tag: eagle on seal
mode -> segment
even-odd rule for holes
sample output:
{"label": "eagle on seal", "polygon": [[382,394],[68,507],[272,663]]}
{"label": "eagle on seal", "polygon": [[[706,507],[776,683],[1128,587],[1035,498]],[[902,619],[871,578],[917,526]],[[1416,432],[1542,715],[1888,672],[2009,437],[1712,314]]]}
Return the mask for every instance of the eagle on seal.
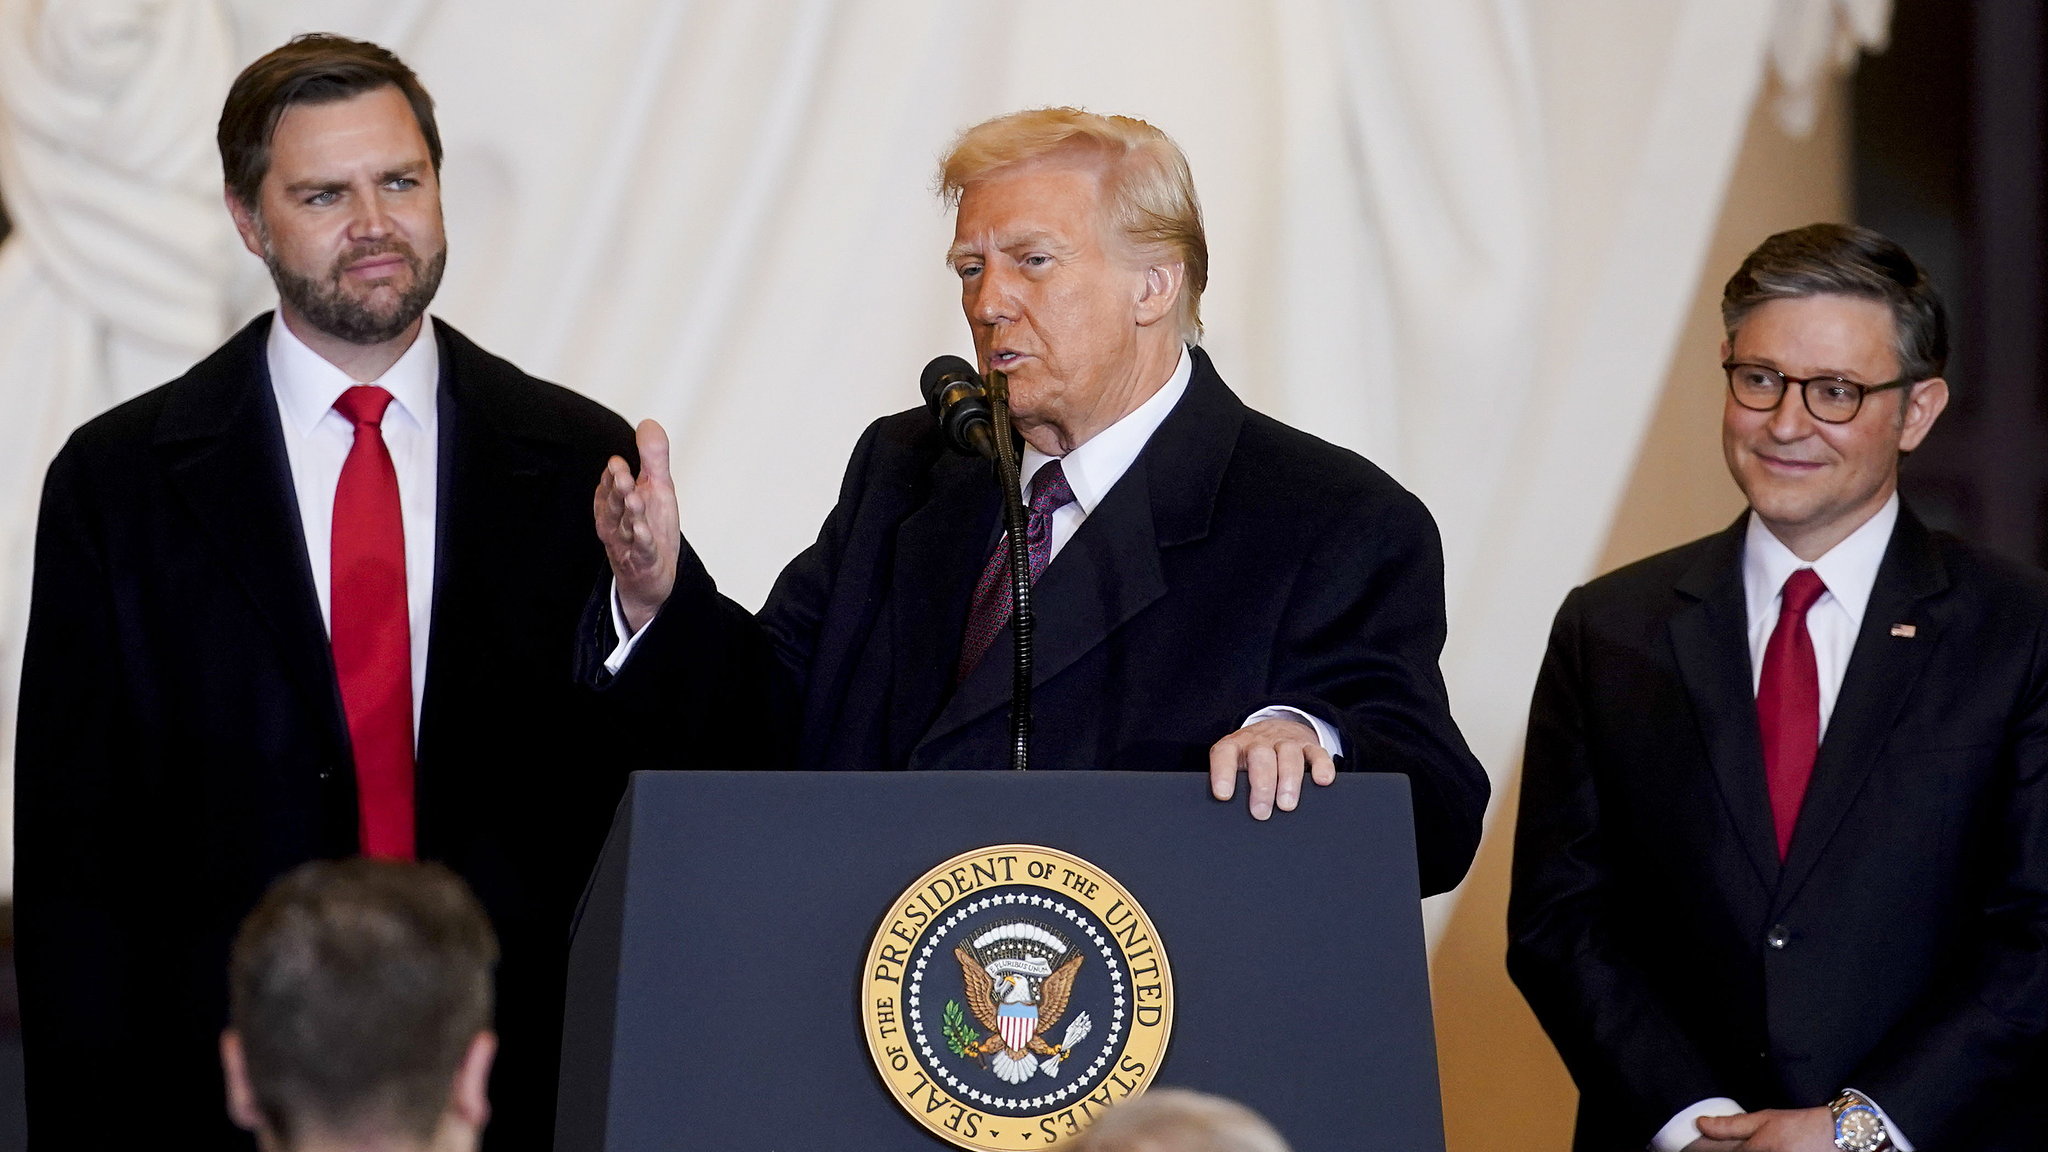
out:
{"label": "eagle on seal", "polygon": [[961,946],[954,950],[963,972],[965,996],[973,1015],[991,1034],[971,1051],[978,1057],[988,1057],[991,1070],[1008,1083],[1021,1084],[1040,1070],[1050,1076],[1091,1029],[1087,1014],[1082,1012],[1068,1028],[1062,1045],[1054,1046],[1042,1038],[1066,1013],[1074,980],[1085,957],[1075,952],[1054,968],[1044,952],[1068,952],[1066,944],[1036,925],[1015,922],[986,933],[975,941],[978,951],[997,953],[989,959],[979,958]]}

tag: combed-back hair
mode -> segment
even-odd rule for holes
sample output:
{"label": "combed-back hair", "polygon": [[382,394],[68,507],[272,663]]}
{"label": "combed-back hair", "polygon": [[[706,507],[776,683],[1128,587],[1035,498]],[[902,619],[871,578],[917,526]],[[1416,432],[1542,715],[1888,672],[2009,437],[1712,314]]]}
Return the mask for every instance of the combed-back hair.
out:
{"label": "combed-back hair", "polygon": [[1074,1144],[1071,1152],[1289,1152],[1289,1145],[1266,1121],[1248,1107],[1227,1099],[1177,1088],[1158,1088],[1110,1107]]}
{"label": "combed-back hair", "polygon": [[241,1038],[250,1086],[266,1121],[287,1147],[309,1128],[339,1135],[403,1134],[423,1142],[431,1140],[449,1103],[455,1077],[475,1036],[491,1027],[497,943],[485,913],[464,882],[444,866],[358,859],[306,863],[278,880],[241,925],[230,962],[230,1023]]}
{"label": "combed-back hair", "polygon": [[1182,151],[1164,132],[1142,120],[1121,116],[1106,116],[1068,107],[1025,110],[987,120],[963,131],[941,163],[937,182],[944,202],[955,209],[969,186],[1011,167],[1057,153],[1072,153],[1104,164],[1104,198],[1110,227],[1139,253],[1165,253],[1185,267],[1178,320],[1182,340],[1198,343],[1202,330],[1198,305],[1208,276],[1208,254],[1202,215],[1189,166]]}
{"label": "combed-back hair", "polygon": [[1768,301],[1826,295],[1841,295],[1883,302],[1894,317],[1894,347],[1901,377],[1917,382],[1942,375],[1949,353],[1949,336],[1945,305],[1930,277],[1901,246],[1874,230],[1854,225],[1818,223],[1770,236],[1750,254],[1726,284],[1722,302],[1723,325],[1731,342],[1744,318]]}
{"label": "combed-back hair", "polygon": [[438,175],[444,154],[431,99],[412,70],[390,51],[375,44],[326,33],[302,34],[250,64],[231,85],[216,131],[226,184],[236,199],[249,208],[257,207],[260,186],[270,167],[270,145],[281,116],[292,105],[338,102],[388,85],[397,87],[410,104]]}

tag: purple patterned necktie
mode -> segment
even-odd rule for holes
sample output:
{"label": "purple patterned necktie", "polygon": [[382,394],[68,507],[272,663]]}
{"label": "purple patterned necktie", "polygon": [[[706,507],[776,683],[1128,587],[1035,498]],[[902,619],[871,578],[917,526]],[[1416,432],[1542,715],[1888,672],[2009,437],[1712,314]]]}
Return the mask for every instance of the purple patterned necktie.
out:
{"label": "purple patterned necktie", "polygon": [[[956,684],[965,680],[984,655],[1010,616],[1012,605],[1009,581],[1008,536],[1006,532],[993,551],[975,588],[956,673]],[[1053,514],[1075,499],[1057,459],[1045,463],[1032,478],[1027,534],[1030,580],[1034,585],[1050,561]]]}

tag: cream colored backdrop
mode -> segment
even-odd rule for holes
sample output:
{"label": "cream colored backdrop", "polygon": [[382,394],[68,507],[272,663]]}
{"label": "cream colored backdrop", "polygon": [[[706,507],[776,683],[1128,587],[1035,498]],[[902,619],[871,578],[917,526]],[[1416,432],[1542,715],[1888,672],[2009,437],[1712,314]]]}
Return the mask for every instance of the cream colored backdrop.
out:
{"label": "cream colored backdrop", "polygon": [[[1720,204],[1769,62],[1793,89],[1772,111],[1798,125],[1833,62],[1883,37],[1888,0],[1050,0],[1020,6],[985,0],[608,0],[0,0],[0,186],[18,227],[0,255],[0,550],[0,708],[12,709],[39,474],[71,426],[169,377],[267,303],[261,270],[228,231],[209,141],[221,94],[241,65],[298,30],[331,29],[384,41],[416,66],[440,103],[452,261],[436,311],[499,353],[637,417],[659,417],[676,437],[686,530],[729,592],[752,604],[823,518],[852,440],[872,417],[913,404],[915,372],[934,353],[969,349],[943,252],[950,228],[930,189],[933,161],[959,127],[1013,107],[1063,102],[1150,118],[1185,146],[1205,202],[1214,262],[1206,342],[1224,375],[1251,404],[1370,456],[1427,501],[1444,530],[1451,641],[1444,660],[1460,725],[1508,798],[1530,685],[1554,607],[1601,559],[1709,254]],[[1497,819],[1463,913],[1452,895],[1426,904],[1432,938],[1460,942],[1437,957],[1442,1016],[1515,1020],[1487,928],[1507,827]],[[1444,1058],[1456,1148],[1528,1146],[1513,1130],[1474,1127],[1499,1047],[1445,1026]],[[1464,963],[1492,974],[1469,989],[1448,977]]]}

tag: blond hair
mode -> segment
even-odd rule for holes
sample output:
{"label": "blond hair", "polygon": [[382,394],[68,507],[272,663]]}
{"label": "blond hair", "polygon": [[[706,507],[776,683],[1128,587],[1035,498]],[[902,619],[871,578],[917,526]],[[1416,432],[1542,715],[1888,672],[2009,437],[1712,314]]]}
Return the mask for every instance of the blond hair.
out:
{"label": "blond hair", "polygon": [[1025,110],[987,120],[963,131],[941,163],[938,181],[941,196],[949,208],[957,208],[968,187],[1005,169],[1064,151],[1098,158],[1104,163],[1104,188],[1108,222],[1113,231],[1144,256],[1162,252],[1183,265],[1184,274],[1179,303],[1179,333],[1187,343],[1199,342],[1202,331],[1198,305],[1207,280],[1208,254],[1200,206],[1185,155],[1164,132],[1141,120],[1120,116],[1105,116],[1070,107]]}
{"label": "blond hair", "polygon": [[1177,1088],[1159,1088],[1114,1105],[1072,1145],[1072,1152],[1289,1152],[1287,1142],[1254,1111],[1234,1101]]}

